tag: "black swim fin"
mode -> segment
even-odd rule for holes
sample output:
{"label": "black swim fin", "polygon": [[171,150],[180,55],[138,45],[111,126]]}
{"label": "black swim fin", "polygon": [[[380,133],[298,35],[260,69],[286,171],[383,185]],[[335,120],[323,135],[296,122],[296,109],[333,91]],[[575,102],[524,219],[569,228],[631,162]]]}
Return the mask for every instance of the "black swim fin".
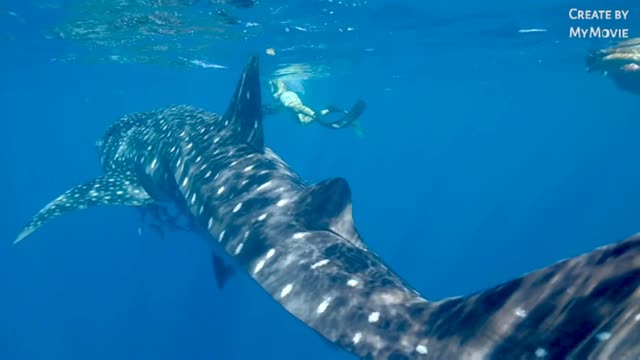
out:
{"label": "black swim fin", "polygon": [[347,113],[333,106],[328,106],[329,113],[336,112],[343,112],[346,114],[337,120],[332,122],[326,122],[322,118],[316,119],[318,123],[326,127],[333,129],[341,129],[349,126],[353,124],[362,114],[366,108],[366,103],[362,100],[358,100]]}

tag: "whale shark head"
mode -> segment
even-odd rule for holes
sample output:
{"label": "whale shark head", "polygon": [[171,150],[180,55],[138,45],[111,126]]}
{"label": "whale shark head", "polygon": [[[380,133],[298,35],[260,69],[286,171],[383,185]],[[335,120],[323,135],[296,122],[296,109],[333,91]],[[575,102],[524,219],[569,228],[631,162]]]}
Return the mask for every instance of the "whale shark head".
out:
{"label": "whale shark head", "polygon": [[636,237],[548,267],[469,296],[429,302],[412,288],[363,242],[354,224],[350,186],[343,178],[331,178],[316,184],[308,184],[264,144],[258,58],[253,56],[245,68],[223,116],[190,106],[176,106],[125,116],[115,123],[98,143],[98,151],[104,174],[66,192],[46,206],[28,222],[18,236],[17,243],[53,219],[74,210],[101,205],[123,205],[141,208],[170,202],[190,221],[189,229],[200,234],[211,245],[219,283],[227,281],[228,267],[218,261],[229,262],[246,273],[286,310],[329,341],[363,359],[385,360],[462,359],[636,359],[640,353],[640,237]]}

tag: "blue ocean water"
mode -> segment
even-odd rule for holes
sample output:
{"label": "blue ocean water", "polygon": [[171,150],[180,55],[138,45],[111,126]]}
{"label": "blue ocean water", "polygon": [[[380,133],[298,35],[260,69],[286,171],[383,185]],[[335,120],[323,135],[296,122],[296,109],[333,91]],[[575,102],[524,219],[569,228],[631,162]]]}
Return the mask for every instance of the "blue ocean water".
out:
{"label": "blue ocean water", "polygon": [[[614,87],[606,78],[585,72],[584,55],[607,42],[568,38],[570,4],[554,2],[493,2],[469,7],[468,2],[430,3],[415,1],[370,1],[336,14],[341,24],[355,23],[353,30],[313,33],[314,41],[330,44],[327,50],[299,48],[287,61],[315,61],[333,66],[335,74],[304,81],[304,100],[317,107],[330,103],[346,107],[360,97],[369,105],[361,121],[366,135],[359,137],[350,130],[333,131],[316,126],[300,127],[282,114],[265,119],[265,142],[310,183],[337,176],[347,178],[352,189],[355,221],[366,243],[423,295],[432,300],[475,292],[555,262],[625,238],[640,230],[640,172],[637,167],[637,98]],[[19,227],[37,210],[63,191],[101,173],[94,145],[109,124],[125,114],[176,104],[192,104],[221,113],[225,108],[248,55],[259,52],[264,75],[277,71],[281,58],[263,53],[275,41],[268,32],[247,42],[225,42],[224,53],[215,56],[227,69],[173,67],[154,64],[49,61],[82,45],[43,36],[44,30],[64,19],[67,5],[54,6],[7,0],[0,3],[2,34],[0,121],[3,206],[0,221],[0,359],[351,359],[290,316],[246,276],[237,276],[220,292],[216,287],[205,242],[190,234],[172,233],[163,238],[144,230],[140,236],[137,211],[127,208],[97,208],[74,213],[53,222],[18,246],[11,246]],[[629,8],[628,3],[580,2],[580,7]],[[545,28],[545,33],[517,33],[524,28]],[[286,32],[274,32],[278,44],[287,43]],[[322,6],[295,2],[302,11]],[[276,0],[259,5],[277,6]]]}

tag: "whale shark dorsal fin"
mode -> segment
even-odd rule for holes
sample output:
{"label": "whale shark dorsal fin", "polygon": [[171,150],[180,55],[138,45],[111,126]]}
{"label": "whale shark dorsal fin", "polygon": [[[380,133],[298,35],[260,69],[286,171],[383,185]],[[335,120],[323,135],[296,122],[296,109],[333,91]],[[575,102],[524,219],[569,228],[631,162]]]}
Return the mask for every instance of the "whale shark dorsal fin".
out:
{"label": "whale shark dorsal fin", "polygon": [[297,219],[308,228],[314,230],[329,230],[344,238],[359,247],[363,246],[361,238],[355,227],[352,212],[351,190],[346,180],[342,178],[332,178],[311,186],[304,191],[297,201],[298,207]]}
{"label": "whale shark dorsal fin", "polygon": [[246,66],[238,83],[230,104],[223,117],[226,126],[231,130],[231,134],[241,140],[246,142],[252,146],[256,151],[263,152],[264,148],[262,116],[262,105],[259,74],[259,64],[257,56],[253,56]]}
{"label": "whale shark dorsal fin", "polygon": [[73,188],[58,197],[43,208],[25,225],[14,242],[14,244],[19,242],[52,220],[73,211],[101,205],[115,205],[138,206],[149,204],[153,201],[144,189],[138,183],[134,174],[126,172],[124,173],[113,172],[96,178]]}

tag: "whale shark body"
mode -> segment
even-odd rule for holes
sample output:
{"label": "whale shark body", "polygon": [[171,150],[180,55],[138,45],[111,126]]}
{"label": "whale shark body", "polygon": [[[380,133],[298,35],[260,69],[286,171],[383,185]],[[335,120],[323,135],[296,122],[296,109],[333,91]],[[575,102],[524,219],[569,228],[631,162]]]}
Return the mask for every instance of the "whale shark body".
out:
{"label": "whale shark body", "polygon": [[597,249],[584,255],[557,263],[495,287],[471,295],[432,302],[425,299],[398,276],[364,243],[354,225],[349,185],[341,177],[309,185],[272,151],[264,146],[258,59],[252,56],[241,77],[226,113],[222,116],[189,106],[177,106],[125,116],[111,126],[98,145],[104,175],[69,190],[41,210],[23,229],[15,242],[19,242],[52,219],[74,210],[99,205],[124,205],[142,208],[173,203],[190,221],[191,227],[207,238],[215,253],[246,272],[286,310],[329,341],[362,359],[385,360],[432,359],[639,359],[640,352],[640,236]]}

